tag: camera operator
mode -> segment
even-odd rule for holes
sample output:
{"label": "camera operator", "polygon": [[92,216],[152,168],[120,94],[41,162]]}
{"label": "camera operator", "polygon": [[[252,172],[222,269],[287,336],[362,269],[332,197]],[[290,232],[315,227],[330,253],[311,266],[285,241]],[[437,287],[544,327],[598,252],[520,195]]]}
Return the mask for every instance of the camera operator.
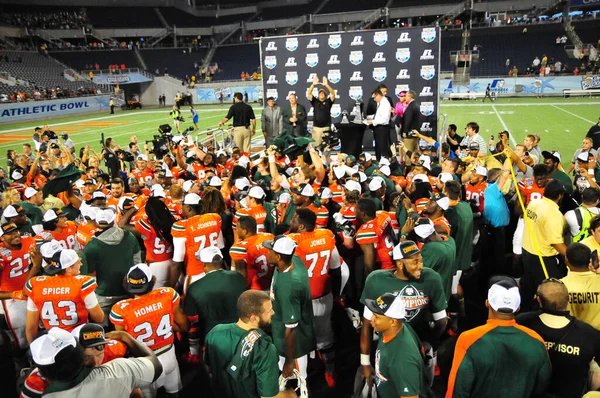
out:
{"label": "camera operator", "polygon": [[104,148],[101,154],[109,171],[111,178],[115,178],[120,177],[120,173],[121,167],[120,161],[115,151],[114,146],[113,139],[110,137],[103,142]]}
{"label": "camera operator", "polygon": [[170,113],[170,114],[173,119],[173,121],[178,133],[180,132],[180,122],[183,121],[183,116],[182,118],[181,113],[177,105],[173,105],[173,109]]}
{"label": "camera operator", "polygon": [[420,131],[421,123],[421,116],[419,106],[415,100],[417,95],[415,91],[411,90],[407,92],[407,105],[405,111],[404,109],[403,122],[401,128],[401,135],[404,140],[406,149],[413,152],[417,149],[418,139],[412,132],[414,130]]}

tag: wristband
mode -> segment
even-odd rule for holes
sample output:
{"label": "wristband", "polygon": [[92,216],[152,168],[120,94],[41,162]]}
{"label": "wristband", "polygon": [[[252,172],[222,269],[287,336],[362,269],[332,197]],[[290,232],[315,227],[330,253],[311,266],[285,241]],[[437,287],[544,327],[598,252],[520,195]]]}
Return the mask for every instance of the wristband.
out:
{"label": "wristband", "polygon": [[588,175],[594,176],[594,169],[588,169]]}
{"label": "wristband", "polygon": [[368,354],[360,354],[360,362],[362,366],[370,366],[371,364],[370,359],[370,355]]}
{"label": "wristband", "polygon": [[275,156],[273,155],[269,155],[268,159],[270,163],[275,163]]}

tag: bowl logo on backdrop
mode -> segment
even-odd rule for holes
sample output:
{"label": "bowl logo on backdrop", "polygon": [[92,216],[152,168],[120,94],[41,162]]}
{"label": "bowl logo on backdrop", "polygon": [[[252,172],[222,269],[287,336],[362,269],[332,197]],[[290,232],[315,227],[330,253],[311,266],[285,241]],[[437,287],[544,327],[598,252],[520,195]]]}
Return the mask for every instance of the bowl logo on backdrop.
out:
{"label": "bowl logo on backdrop", "polygon": [[420,111],[422,115],[426,116],[430,116],[433,114],[434,110],[434,103],[432,102],[422,102],[420,106]]}
{"label": "bowl logo on backdrop", "polygon": [[349,89],[349,97],[356,101],[362,98],[363,94],[363,91],[362,86],[351,86]]}
{"label": "bowl logo on backdrop", "polygon": [[378,82],[380,82],[384,81],[387,77],[387,69],[384,67],[378,67],[373,69],[373,79]]}
{"label": "bowl logo on backdrop", "polygon": [[341,108],[340,104],[333,104],[331,108],[330,115],[331,117],[336,118],[340,116],[341,114]]}
{"label": "bowl logo on backdrop", "polygon": [[429,43],[433,42],[436,38],[436,28],[424,28],[421,34],[421,38],[424,42]]}
{"label": "bowl logo on backdrop", "polygon": [[278,97],[278,93],[277,89],[267,89],[266,95],[268,97],[266,98],[273,97],[276,101]]}
{"label": "bowl logo on backdrop", "polygon": [[431,65],[423,65],[420,71],[420,75],[423,79],[428,80],[432,80],[435,75],[435,66]]}
{"label": "bowl logo on backdrop", "polygon": [[410,58],[410,48],[398,48],[396,51],[396,60],[402,63],[406,63]]}
{"label": "bowl logo on backdrop", "polygon": [[335,35],[329,35],[328,40],[328,44],[332,49],[336,49],[340,47],[342,42],[342,40],[341,35],[337,34]]}
{"label": "bowl logo on backdrop", "polygon": [[298,47],[298,38],[287,38],[285,43],[286,47],[287,50],[292,52],[296,50]]}
{"label": "bowl logo on backdrop", "polygon": [[373,39],[374,43],[378,46],[382,46],[386,44],[388,40],[388,32],[386,31],[382,31],[378,32],[375,32]]}
{"label": "bowl logo on backdrop", "polygon": [[289,71],[291,72],[286,72],[286,82],[290,85],[295,85],[298,81],[298,75],[296,71]]}
{"label": "bowl logo on backdrop", "polygon": [[403,84],[399,85],[396,85],[395,89],[395,93],[398,98],[400,98],[400,93],[402,92],[406,92],[410,91],[410,88],[408,84]]}
{"label": "bowl logo on backdrop", "polygon": [[265,59],[265,66],[269,69],[273,69],[276,67],[277,63],[277,61],[276,56],[266,56]]}
{"label": "bowl logo on backdrop", "polygon": [[329,70],[328,73],[327,78],[330,82],[334,84],[338,83],[341,79],[341,71],[339,70]]}
{"label": "bowl logo on backdrop", "polygon": [[351,51],[350,54],[349,59],[350,63],[354,65],[358,65],[362,63],[363,59],[363,52],[361,51]]}
{"label": "bowl logo on backdrop", "polygon": [[317,66],[319,61],[318,54],[316,53],[307,53],[306,56],[305,61],[308,66],[312,68],[313,67]]}

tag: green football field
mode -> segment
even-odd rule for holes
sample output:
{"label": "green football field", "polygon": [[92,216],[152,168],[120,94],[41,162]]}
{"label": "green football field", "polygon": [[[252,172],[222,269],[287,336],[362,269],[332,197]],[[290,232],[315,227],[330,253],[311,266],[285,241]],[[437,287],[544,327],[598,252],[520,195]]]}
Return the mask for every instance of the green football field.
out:
{"label": "green football field", "polygon": [[[527,134],[541,134],[541,147],[546,150],[559,150],[566,164],[591,126],[595,124],[600,116],[600,99],[580,98],[569,99],[555,98],[516,98],[506,99],[502,98],[495,103],[475,101],[442,101],[439,113],[447,115],[448,123],[457,124],[459,134],[463,135],[465,124],[471,121],[479,122],[481,135],[488,141],[491,135],[505,129],[511,132],[516,142],[521,143]],[[21,143],[31,142],[31,135],[35,127],[48,123],[56,133],[67,132],[78,148],[82,145],[91,145],[96,151],[100,152],[100,133],[104,132],[106,138],[113,137],[117,145],[127,146],[130,136],[136,135],[140,143],[151,139],[156,133],[159,125],[173,122],[169,115],[170,108],[155,108],[131,111],[120,111],[113,115],[106,113],[62,118],[55,118],[44,121],[0,124],[0,164],[5,164],[7,149],[15,149],[21,153]],[[228,107],[216,105],[197,105],[200,118],[200,130],[216,127],[219,121],[226,115]],[[182,125],[182,129],[192,125],[190,118],[184,110],[185,121]],[[260,107],[255,107],[256,118],[260,119]],[[254,144],[258,144],[262,134],[257,134]],[[261,130],[258,122],[257,131]]]}

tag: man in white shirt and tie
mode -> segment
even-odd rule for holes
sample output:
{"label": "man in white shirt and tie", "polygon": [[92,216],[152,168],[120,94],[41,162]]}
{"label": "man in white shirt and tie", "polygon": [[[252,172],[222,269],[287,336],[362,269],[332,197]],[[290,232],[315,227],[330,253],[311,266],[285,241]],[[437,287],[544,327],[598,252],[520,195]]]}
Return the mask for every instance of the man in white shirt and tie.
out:
{"label": "man in white shirt and tie", "polygon": [[375,143],[376,158],[379,159],[383,156],[387,157],[391,156],[390,147],[390,141],[389,124],[391,116],[391,105],[380,89],[376,89],[373,93],[373,98],[377,104],[377,110],[372,120],[368,120],[368,124],[372,126]]}

